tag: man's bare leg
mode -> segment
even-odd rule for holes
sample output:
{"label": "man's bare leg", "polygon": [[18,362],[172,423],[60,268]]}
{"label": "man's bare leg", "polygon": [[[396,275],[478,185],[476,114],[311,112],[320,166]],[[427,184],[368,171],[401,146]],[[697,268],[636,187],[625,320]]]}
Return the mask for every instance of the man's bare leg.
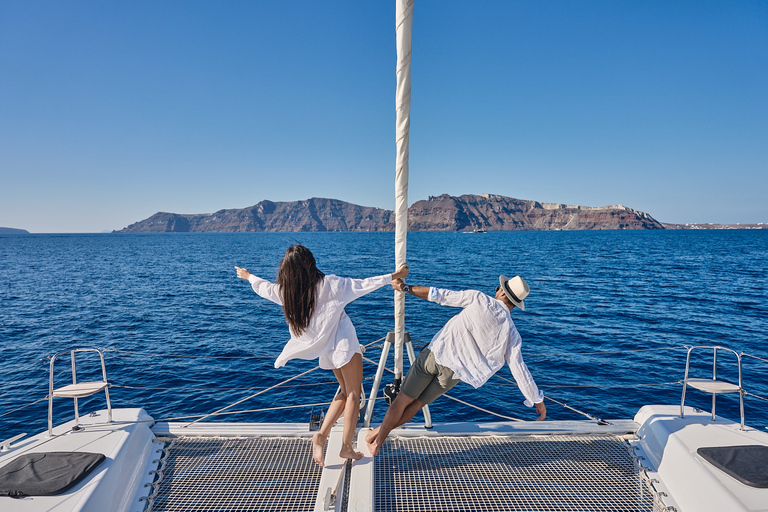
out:
{"label": "man's bare leg", "polygon": [[[375,437],[369,434],[366,439],[370,453],[375,456],[392,429],[399,427],[409,421],[424,405],[418,400],[410,398],[401,392],[389,408],[386,413],[381,425],[375,431]],[[372,441],[367,441],[370,435]]]}
{"label": "man's bare leg", "polygon": [[[417,400],[413,400],[405,409],[399,420],[393,429],[401,426],[410,421],[410,420],[426,405]],[[372,443],[378,436],[381,426],[368,430],[365,438],[367,443]]]}

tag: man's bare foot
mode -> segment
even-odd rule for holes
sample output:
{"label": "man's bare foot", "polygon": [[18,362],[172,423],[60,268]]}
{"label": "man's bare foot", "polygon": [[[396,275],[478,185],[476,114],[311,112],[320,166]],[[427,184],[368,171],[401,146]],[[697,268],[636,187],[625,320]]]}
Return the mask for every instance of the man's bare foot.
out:
{"label": "man's bare foot", "polygon": [[324,449],[327,437],[318,432],[314,434],[312,439],[313,451],[313,459],[319,466],[324,467]]}
{"label": "man's bare foot", "polygon": [[363,458],[363,454],[354,450],[350,447],[342,447],[339,455],[343,459],[348,459],[359,460]]}
{"label": "man's bare foot", "polygon": [[371,442],[367,442],[367,446],[371,456],[376,456],[379,450],[379,445],[376,439],[375,439]]}
{"label": "man's bare foot", "polygon": [[372,443],[375,438],[377,437],[380,427],[377,427],[373,429],[369,429],[365,437],[366,443]]}

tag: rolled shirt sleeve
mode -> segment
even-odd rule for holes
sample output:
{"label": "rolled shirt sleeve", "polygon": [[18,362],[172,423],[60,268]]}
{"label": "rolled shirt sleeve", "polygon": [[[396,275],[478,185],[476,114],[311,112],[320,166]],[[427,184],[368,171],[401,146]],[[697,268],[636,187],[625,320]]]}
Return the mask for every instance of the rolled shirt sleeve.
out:
{"label": "rolled shirt sleeve", "polygon": [[543,402],[544,394],[537,386],[527,366],[523,360],[521,349],[521,339],[519,334],[516,330],[509,335],[514,338],[509,344],[506,358],[511,372],[520,390],[525,398],[524,404],[528,407],[532,407],[537,403]]}
{"label": "rolled shirt sleeve", "polygon": [[459,291],[430,287],[428,295],[428,300],[435,303],[451,307],[460,307],[464,308],[468,306],[479,292],[471,290]]}

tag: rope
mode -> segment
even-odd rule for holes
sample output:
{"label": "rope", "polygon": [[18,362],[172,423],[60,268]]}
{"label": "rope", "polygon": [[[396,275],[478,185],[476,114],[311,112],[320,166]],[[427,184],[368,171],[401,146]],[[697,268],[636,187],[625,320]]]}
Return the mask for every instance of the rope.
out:
{"label": "rope", "polygon": [[660,351],[667,350],[685,349],[687,346],[672,346],[670,347],[661,347],[645,349],[625,350],[607,351],[585,352],[541,352],[530,355],[535,356],[559,356],[582,355],[599,355],[620,354],[624,354],[636,352]]}
{"label": "rope", "polygon": [[[610,425],[611,423],[604,420],[600,418],[585,412],[578,410],[547,395],[545,395],[545,398],[562,406],[568,409],[578,413],[596,422],[601,425]],[[500,375],[494,374],[499,378],[508,382],[510,382],[516,385],[516,383]]]}
{"label": "rope", "polygon": [[760,400],[767,401],[768,403],[768,398],[760,397],[762,396],[757,395],[744,391],[744,395],[749,396],[760,399]]}
{"label": "rope", "polygon": [[[162,354],[146,352],[128,351],[119,349],[105,348],[104,347],[103,352],[112,352],[125,354],[146,356],[174,358],[213,359],[266,359],[271,360],[275,358],[271,356],[259,356],[255,355],[243,356],[228,356],[206,355],[173,354]],[[366,347],[382,341],[386,339],[386,336],[362,346]],[[56,355],[68,354],[68,351]],[[40,360],[46,360],[46,358]]]}
{"label": "rope", "polygon": [[[304,404],[285,406],[279,406],[268,408],[255,409],[223,412],[218,415],[231,415],[253,413],[289,409],[294,409],[330,405],[332,402],[322,402],[324,403]],[[167,422],[200,417],[197,415],[186,415],[188,416],[183,416],[155,419],[150,421],[159,422]],[[135,422],[125,422],[128,423],[137,423]],[[148,423],[150,420],[146,420]]]}
{"label": "rope", "polygon": [[[110,387],[119,388],[141,390],[150,390],[167,391],[176,390],[199,391],[249,391],[266,389],[264,387],[225,387],[203,388],[193,388],[180,386],[174,387],[150,387],[134,386],[114,384],[110,384]],[[311,387],[323,385],[338,385],[338,381],[323,381],[325,382],[314,383],[296,384],[288,386],[284,386],[287,388],[304,387]],[[372,380],[374,377],[367,377],[362,380]]]}
{"label": "rope", "polygon": [[461,400],[450,395],[446,393],[442,395],[450,399],[475,409],[482,411],[486,413],[506,419],[519,422],[524,421],[520,419],[512,417],[502,415],[482,408]]}
{"label": "rope", "polygon": [[47,361],[47,358],[41,358],[25,364],[18,366],[1,370],[0,369],[0,374],[7,374],[17,372],[22,369],[35,365],[42,361]]}
{"label": "rope", "polygon": [[[510,420],[515,421],[525,421],[520,419],[506,416],[484,409],[451,396],[446,393],[443,396],[468,406],[499,417]],[[363,357],[363,359],[371,363],[378,364],[368,358]],[[394,371],[390,369],[385,366],[384,369],[390,373],[394,374]]]}
{"label": "rope", "polygon": [[600,425],[613,425],[609,422],[600,418],[579,410],[567,405],[567,404],[558,401],[549,396],[545,396],[545,398],[562,406],[577,413],[581,414],[596,422]]}
{"label": "rope", "polygon": [[[543,384],[539,387],[546,388],[550,387],[563,388],[630,388],[651,387],[671,385],[676,384],[681,385],[683,381],[674,381],[672,382],[667,382],[643,384],[636,384],[592,385],[577,385],[559,384],[553,385]],[[506,385],[502,383],[492,383],[492,385]],[[507,380],[503,377],[499,376],[500,379]],[[512,382],[513,385],[517,386],[516,382]]]}
{"label": "rope", "polygon": [[764,362],[768,362],[768,359],[766,359],[741,352],[743,353],[741,355],[744,357],[748,357],[759,360]]}
{"label": "rope", "polygon": [[129,351],[115,349],[104,349],[104,352],[112,352],[125,354],[147,356],[172,358],[217,359],[275,359],[271,356],[227,356],[205,355],[165,354]]}
{"label": "rope", "polygon": [[37,400],[32,402],[13,410],[0,414],[0,418],[7,415],[13,413],[40,402],[48,399],[47,395],[46,397]]}
{"label": "rope", "polygon": [[295,376],[285,380],[273,386],[264,389],[258,392],[247,397],[237,401],[231,404],[212,413],[205,415],[194,421],[189,424],[190,425],[194,424],[207,418],[212,416],[217,415],[226,410],[232,407],[248,400],[265,392],[278,387],[287,382],[289,382],[295,379],[321,368],[317,365],[316,367],[301,373]]}

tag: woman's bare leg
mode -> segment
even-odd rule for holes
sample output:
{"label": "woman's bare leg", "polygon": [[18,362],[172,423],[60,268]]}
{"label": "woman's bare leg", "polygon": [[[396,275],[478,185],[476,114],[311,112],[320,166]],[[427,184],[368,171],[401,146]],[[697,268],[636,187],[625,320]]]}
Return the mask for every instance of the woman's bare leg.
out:
{"label": "woman's bare leg", "polygon": [[341,370],[335,369],[333,371],[341,387],[339,391],[334,397],[330,405],[319,430],[313,437],[313,458],[318,465],[324,466],[324,448],[331,430],[344,411],[347,399],[345,391],[344,381]]}
{"label": "woman's bare leg", "polygon": [[344,409],[343,444],[340,452],[340,456],[345,459],[351,459],[358,460],[364,457],[362,453],[354,450],[353,441],[359,414],[360,396],[362,385],[363,372],[362,357],[360,354],[355,354],[349,362],[340,369],[343,382],[342,388],[345,392],[346,396],[346,403]]}

